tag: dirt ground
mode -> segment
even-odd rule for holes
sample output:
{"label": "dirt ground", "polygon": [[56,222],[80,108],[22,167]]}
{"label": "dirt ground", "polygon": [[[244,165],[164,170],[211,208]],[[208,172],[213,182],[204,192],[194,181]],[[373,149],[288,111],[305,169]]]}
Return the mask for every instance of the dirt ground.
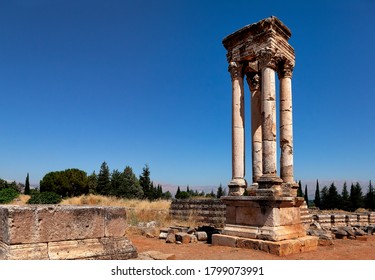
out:
{"label": "dirt ground", "polygon": [[318,246],[317,251],[297,254],[281,257],[273,255],[260,251],[246,249],[217,246],[213,246],[206,243],[174,244],[165,243],[165,241],[157,238],[147,238],[143,236],[131,234],[128,237],[137,249],[138,253],[149,251],[157,251],[168,254],[174,254],[177,260],[375,260],[375,235],[369,236],[367,241],[334,239],[334,245],[326,246]]}

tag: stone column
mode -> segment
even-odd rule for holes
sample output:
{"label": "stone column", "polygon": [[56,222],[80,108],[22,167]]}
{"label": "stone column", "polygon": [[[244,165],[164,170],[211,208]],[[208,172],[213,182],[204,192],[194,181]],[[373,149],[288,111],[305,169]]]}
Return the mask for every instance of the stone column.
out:
{"label": "stone column", "polygon": [[277,166],[276,161],[277,157],[276,142],[276,97],[275,74],[273,62],[273,55],[269,52],[265,52],[260,58],[260,66],[262,74],[261,92],[262,112],[262,146],[263,168],[263,175],[277,175]]}
{"label": "stone column", "polygon": [[252,141],[252,174],[253,184],[257,183],[259,179],[263,174],[262,169],[262,130],[261,107],[261,95],[260,78],[259,73],[255,72],[251,72],[246,74],[247,80],[249,87],[251,95],[251,119]]}
{"label": "stone column", "polygon": [[228,186],[229,190],[228,195],[233,196],[239,196],[243,194],[246,188],[247,184],[245,180],[245,144],[244,121],[245,123],[244,114],[244,86],[243,79],[244,77],[242,64],[235,62],[231,62],[228,69],[231,75],[232,81],[232,179]]}
{"label": "stone column", "polygon": [[293,149],[292,106],[292,92],[291,81],[293,68],[293,64],[289,62],[284,62],[278,72],[280,83],[280,145],[281,149],[280,166],[280,176],[284,183],[294,183],[293,164]]}

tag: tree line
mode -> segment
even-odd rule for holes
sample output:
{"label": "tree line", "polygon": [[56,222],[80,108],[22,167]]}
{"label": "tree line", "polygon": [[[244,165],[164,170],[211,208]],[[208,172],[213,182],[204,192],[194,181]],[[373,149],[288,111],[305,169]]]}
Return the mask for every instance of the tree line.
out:
{"label": "tree line", "polygon": [[142,174],[137,177],[130,166],[126,166],[122,172],[117,169],[110,171],[107,163],[103,162],[97,175],[95,171],[89,175],[84,171],[77,169],[67,169],[63,171],[56,171],[47,173],[40,182],[40,192],[53,192],[63,197],[69,197],[78,196],[86,194],[96,194],[108,196],[115,196],[120,198],[137,199],[144,199],[153,200],[163,198],[168,199],[172,197],[170,191],[163,192],[161,184],[155,186],[150,177],[150,170],[147,164],[143,169]]}
{"label": "tree line", "polygon": [[319,180],[316,181],[315,195],[313,200],[308,200],[307,188],[307,184],[305,187],[305,192],[302,191],[301,181],[299,181],[299,187],[297,195],[305,198],[305,199],[309,206],[314,206],[322,210],[327,210],[338,209],[352,212],[360,208],[364,208],[370,210],[375,210],[375,190],[370,179],[365,195],[361,186],[358,182],[352,183],[349,190],[346,182],[344,182],[341,193],[338,192],[337,188],[333,182],[332,182],[330,186],[325,186],[320,190]]}

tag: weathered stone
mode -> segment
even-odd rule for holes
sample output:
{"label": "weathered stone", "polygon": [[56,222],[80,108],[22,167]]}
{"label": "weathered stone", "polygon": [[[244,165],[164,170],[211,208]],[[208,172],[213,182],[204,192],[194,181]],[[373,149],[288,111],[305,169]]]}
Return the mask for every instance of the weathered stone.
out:
{"label": "weathered stone", "polygon": [[197,236],[193,234],[190,234],[191,239],[190,242],[191,243],[197,243],[198,241]]}
{"label": "weathered stone", "polygon": [[166,243],[175,243],[176,241],[176,237],[175,233],[171,232],[170,231],[167,235],[166,239]]}
{"label": "weathered stone", "polygon": [[207,233],[203,231],[197,231],[195,234],[197,238],[198,241],[207,241]]}
{"label": "weathered stone", "polygon": [[141,253],[139,258],[142,259],[162,260],[175,260],[176,258],[177,257],[173,254],[168,254],[162,253],[158,251],[147,251]]}
{"label": "weathered stone", "polygon": [[163,232],[161,231],[159,235],[159,239],[166,239],[168,235],[168,232]]}
{"label": "weathered stone", "polygon": [[0,259],[126,259],[136,257],[137,251],[128,239],[124,236],[126,227],[126,213],[124,208],[116,207],[76,206],[48,205],[34,205],[30,206],[0,206]]}
{"label": "weathered stone", "polygon": [[191,236],[188,234],[184,232],[180,232],[175,234],[176,240],[177,241],[178,241],[184,244],[190,243],[191,239]]}

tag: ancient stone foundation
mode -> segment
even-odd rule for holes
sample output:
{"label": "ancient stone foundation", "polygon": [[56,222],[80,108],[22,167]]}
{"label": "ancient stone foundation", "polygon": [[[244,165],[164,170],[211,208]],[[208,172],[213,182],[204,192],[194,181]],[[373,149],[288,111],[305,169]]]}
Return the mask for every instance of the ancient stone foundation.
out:
{"label": "ancient stone foundation", "polygon": [[124,208],[118,207],[65,206],[55,205],[37,205],[35,206],[0,206],[0,260],[49,260],[96,259],[128,259],[137,257],[136,249],[125,235],[126,223],[126,213]]}

